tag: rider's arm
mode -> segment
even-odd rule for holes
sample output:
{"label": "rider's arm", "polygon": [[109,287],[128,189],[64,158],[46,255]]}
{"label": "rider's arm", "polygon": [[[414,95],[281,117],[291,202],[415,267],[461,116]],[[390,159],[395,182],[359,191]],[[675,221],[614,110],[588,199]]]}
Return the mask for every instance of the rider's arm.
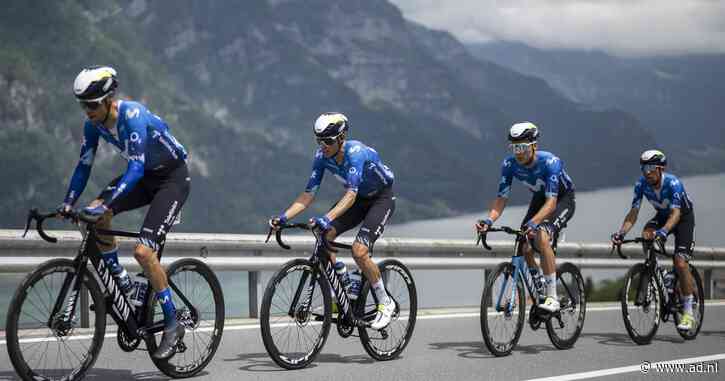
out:
{"label": "rider's arm", "polygon": [[346,212],[354,203],[358,193],[353,191],[349,189],[337,203],[326,215],[330,221],[335,219]]}
{"label": "rider's arm", "polygon": [[508,198],[498,196],[493,202],[488,217],[493,223],[500,217],[502,213],[505,208]]}
{"label": "rider's arm", "polygon": [[643,195],[644,178],[640,178],[635,185],[633,193],[633,197],[630,210],[626,216],[622,225],[619,231],[624,235],[626,235],[636,222],[638,217],[639,212]]}
{"label": "rider's arm", "polygon": [[557,203],[557,197],[547,197],[545,202],[543,206],[539,210],[531,219],[532,222],[538,225],[546,219],[555,210]]}
{"label": "rider's arm", "polygon": [[624,221],[619,231],[625,236],[635,224],[638,218],[639,208],[632,207],[625,217]]}
{"label": "rider's arm", "polygon": [[[104,199],[104,205],[110,206],[118,197],[132,189],[144,175],[145,159],[145,151],[147,135],[146,122],[144,113],[136,112],[125,112],[127,124],[126,124],[130,131],[127,149],[128,155],[128,165],[126,171],[116,186],[116,190]],[[119,119],[123,113],[119,109]]]}
{"label": "rider's arm", "polygon": [[86,186],[89,178],[97,149],[99,136],[96,130],[89,123],[84,126],[84,137],[80,153],[80,158],[72,176],[68,190],[63,202],[69,205],[74,205],[77,200],[82,193]]}
{"label": "rider's arm", "polygon": [[675,208],[673,207],[668,218],[666,223],[665,224],[662,228],[666,230],[668,232],[670,232],[679,221],[681,216],[681,209],[679,208]]}
{"label": "rider's arm", "polygon": [[510,194],[513,177],[513,170],[512,172],[513,162],[511,158],[507,158],[502,162],[501,178],[499,184],[497,196],[493,202],[489,213],[489,217],[492,221],[496,221],[501,215],[505,207]]}
{"label": "rider's arm", "polygon": [[316,194],[306,191],[301,193],[284,213],[287,219],[291,220],[296,216],[305,210],[314,200]]}

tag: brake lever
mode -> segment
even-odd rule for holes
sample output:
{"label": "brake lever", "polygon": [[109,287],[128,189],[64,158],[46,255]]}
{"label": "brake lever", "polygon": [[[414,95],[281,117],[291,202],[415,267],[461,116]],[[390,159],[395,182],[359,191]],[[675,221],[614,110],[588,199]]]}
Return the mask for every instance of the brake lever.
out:
{"label": "brake lever", "polygon": [[36,218],[37,214],[37,209],[34,208],[29,211],[26,222],[24,232],[22,235],[23,238],[25,238],[29,230],[33,220]]}

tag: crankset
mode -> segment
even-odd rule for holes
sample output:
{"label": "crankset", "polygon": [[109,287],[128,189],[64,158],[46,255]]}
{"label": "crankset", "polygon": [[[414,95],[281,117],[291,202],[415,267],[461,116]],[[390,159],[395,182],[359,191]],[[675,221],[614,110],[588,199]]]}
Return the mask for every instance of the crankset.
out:
{"label": "crankset", "polygon": [[137,349],[141,341],[141,338],[132,339],[128,337],[124,330],[119,328],[117,332],[117,341],[119,346],[123,351],[127,352],[131,352]]}
{"label": "crankset", "polygon": [[535,331],[539,329],[541,325],[542,321],[539,316],[538,313],[538,309],[536,305],[532,305],[529,314],[529,323],[531,328]]}

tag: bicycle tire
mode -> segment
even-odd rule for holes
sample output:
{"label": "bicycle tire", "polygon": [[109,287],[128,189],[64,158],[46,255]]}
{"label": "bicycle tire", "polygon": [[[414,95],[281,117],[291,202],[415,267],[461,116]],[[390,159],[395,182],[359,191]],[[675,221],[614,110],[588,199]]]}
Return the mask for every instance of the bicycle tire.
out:
{"label": "bicycle tire", "polygon": [[[520,277],[513,273],[514,269],[511,263],[506,262],[498,265],[486,281],[486,285],[482,294],[480,315],[481,329],[484,342],[491,353],[498,357],[509,355],[518,342],[520,338],[523,328],[525,319],[525,302],[524,287]],[[492,321],[499,320],[502,318],[506,321],[512,320],[513,315],[507,317],[505,312],[501,311],[496,311],[494,304],[494,297],[498,298],[500,292],[500,288],[495,288],[497,279],[503,274],[505,285],[515,285],[518,302],[514,301],[514,309],[516,316],[514,334],[511,338],[501,342],[496,342],[492,336],[492,324],[489,320],[489,307],[494,308],[491,312]],[[504,295],[511,295],[509,288],[504,288]],[[511,301],[507,301],[503,306],[507,306]]]}
{"label": "bicycle tire", "polygon": [[[307,274],[306,285],[309,280],[309,275],[314,273],[313,264],[307,259],[295,259],[286,263],[270,280],[266,288],[261,306],[260,317],[261,334],[265,348],[272,360],[282,368],[291,370],[304,368],[314,361],[317,355],[324,345],[329,334],[332,314],[332,305],[329,284],[324,275],[319,272],[313,290],[311,308],[306,311],[300,311],[295,318],[288,314],[292,300],[303,275]],[[317,324],[319,318],[322,321],[320,330],[311,329],[318,335],[309,348],[295,357],[275,342],[275,338],[281,331],[273,333],[273,328],[288,328],[293,325],[299,328],[312,327]],[[285,278],[296,272],[300,272],[299,279],[289,279],[290,285],[282,284]],[[277,302],[275,296],[288,299]],[[314,316],[316,320],[311,325],[310,321]],[[316,295],[322,300],[314,299]],[[317,314],[309,313],[316,310]],[[273,307],[280,309],[272,311]]]}
{"label": "bicycle tire", "polygon": [[[625,327],[630,338],[638,345],[645,345],[649,344],[656,333],[659,327],[663,296],[660,287],[653,277],[648,274],[647,269],[643,263],[638,263],[631,267],[625,275],[623,287],[620,293],[620,299],[622,315]],[[648,325],[639,330],[634,325],[630,310],[635,310],[634,306],[637,309],[643,309],[644,313],[648,313],[649,309],[653,307],[652,317],[646,320],[651,320],[651,324],[644,322]],[[647,293],[651,301],[643,306],[638,306],[634,303],[637,296],[637,288],[642,276],[647,276]],[[632,301],[630,309],[630,297]]]}
{"label": "bicycle tire", "polygon": [[[400,355],[410,341],[415,326],[417,315],[417,291],[412,275],[407,267],[398,260],[388,259],[381,261],[378,265],[381,276],[385,281],[385,287],[388,294],[396,302],[396,313],[388,326],[383,331],[377,331],[368,327],[359,327],[358,330],[361,342],[366,352],[374,359],[380,361],[392,360]],[[376,307],[372,296],[370,283],[366,280],[361,289],[360,300],[357,301],[363,316],[368,312],[375,311]],[[388,343],[389,345],[380,345],[376,343]],[[408,317],[404,323],[402,317]]]}
{"label": "bicycle tire", "polygon": [[[185,304],[175,291],[171,293],[173,298],[180,324],[186,324],[186,331],[183,341],[187,347],[186,351],[179,353],[168,359],[160,360],[150,356],[154,364],[162,373],[174,378],[185,378],[194,376],[206,367],[213,357],[220,343],[223,333],[225,318],[225,311],[224,298],[220,283],[212,270],[204,263],[199,260],[191,258],[184,258],[171,263],[167,270],[167,276],[198,311],[199,316],[185,315],[189,310],[185,308]],[[148,322],[163,320],[163,312],[154,298],[149,298],[149,303],[146,310]],[[161,334],[146,339],[149,355],[155,352],[161,340]],[[208,288],[202,286],[206,282]]]}
{"label": "bicycle tire", "polygon": [[[704,312],[705,304],[703,283],[698,270],[690,263],[689,267],[697,292],[694,302],[697,306],[693,310],[695,314],[694,318],[696,325],[693,329],[686,331],[676,330],[681,337],[686,340],[692,340],[696,338],[700,331],[704,317]],[[673,319],[676,325],[679,321],[679,315],[677,318]]]}
{"label": "bicycle tire", "polygon": [[[6,329],[7,350],[14,368],[19,377],[27,381],[34,381],[54,378],[68,380],[80,380],[95,362],[103,344],[106,325],[105,299],[95,278],[86,273],[83,280],[83,284],[90,294],[90,300],[94,305],[92,328],[78,328],[78,322],[62,337],[69,338],[74,333],[80,334],[73,340],[64,340],[47,326],[50,314],[64,280],[67,274],[76,274],[75,263],[69,259],[54,259],[41,264],[38,268],[27,275],[17,288],[10,304],[7,316]],[[22,344],[30,344],[25,348],[29,349],[42,342],[59,344],[58,351],[48,350],[49,343],[45,345],[46,352],[56,353],[59,367],[55,369],[39,369],[34,365],[27,363],[34,358],[26,356],[22,348]],[[48,303],[34,302],[30,299],[33,295],[42,297],[48,295]],[[39,327],[35,329],[31,328],[31,322],[21,321],[21,316],[30,317]],[[70,364],[79,359],[79,365],[66,370],[59,368]],[[59,351],[63,347],[71,351],[72,355],[63,356]],[[37,334],[43,329],[49,331],[50,335],[42,338]],[[76,306],[73,322],[80,316],[80,306]],[[90,333],[90,345],[84,346],[85,338]],[[34,288],[45,286],[43,295]],[[47,364],[48,357],[44,354],[40,358]],[[85,348],[75,353],[71,347]],[[46,371],[52,371],[53,375],[47,375]],[[59,273],[64,274],[57,277],[53,277]],[[57,290],[50,290],[57,286]]]}
{"label": "bicycle tire", "polygon": [[[557,267],[557,294],[560,300],[561,308],[556,314],[546,321],[546,330],[552,344],[558,349],[569,349],[575,344],[582,331],[586,315],[586,298],[583,279],[579,270],[573,263],[566,262]],[[576,323],[574,329],[566,337],[562,336],[566,328],[572,325],[563,321],[567,317],[571,318],[572,323]],[[574,297],[575,301],[571,302]],[[559,319],[562,319],[561,324]]]}

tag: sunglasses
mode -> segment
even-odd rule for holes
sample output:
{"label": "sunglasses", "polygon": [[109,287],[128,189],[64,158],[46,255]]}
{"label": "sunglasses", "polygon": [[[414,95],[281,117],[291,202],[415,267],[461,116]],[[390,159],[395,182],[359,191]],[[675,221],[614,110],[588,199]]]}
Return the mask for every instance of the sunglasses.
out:
{"label": "sunglasses", "polygon": [[337,143],[337,139],[339,136],[338,134],[337,136],[324,138],[316,138],[316,141],[318,145],[331,146]]}
{"label": "sunglasses", "polygon": [[98,109],[102,103],[102,101],[79,101],[81,108],[87,111],[90,111]]}
{"label": "sunglasses", "polygon": [[527,142],[525,143],[514,143],[510,144],[510,148],[511,148],[514,154],[520,154],[528,152],[528,148],[536,143],[532,142]]}
{"label": "sunglasses", "polygon": [[656,170],[659,166],[652,164],[646,164],[641,166],[641,170],[643,174],[648,174]]}

